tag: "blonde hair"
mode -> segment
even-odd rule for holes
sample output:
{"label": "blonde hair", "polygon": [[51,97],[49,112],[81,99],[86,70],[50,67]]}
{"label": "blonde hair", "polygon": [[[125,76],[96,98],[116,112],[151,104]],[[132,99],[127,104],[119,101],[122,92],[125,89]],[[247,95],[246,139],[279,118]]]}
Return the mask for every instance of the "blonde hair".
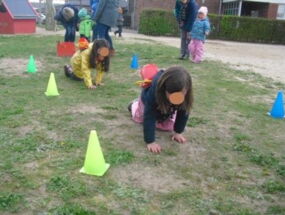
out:
{"label": "blonde hair", "polygon": [[72,18],[74,17],[74,10],[72,8],[68,7],[64,7],[62,11],[62,14],[65,20],[68,21]]}

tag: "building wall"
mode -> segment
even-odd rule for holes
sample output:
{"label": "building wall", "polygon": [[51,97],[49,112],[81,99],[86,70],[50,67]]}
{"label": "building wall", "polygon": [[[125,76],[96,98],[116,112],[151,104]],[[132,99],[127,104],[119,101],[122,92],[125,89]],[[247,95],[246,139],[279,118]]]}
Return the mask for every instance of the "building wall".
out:
{"label": "building wall", "polygon": [[36,27],[36,20],[34,19],[12,19],[8,12],[4,12],[6,13],[0,13],[0,34],[26,34],[35,33]]}
{"label": "building wall", "polygon": [[267,18],[271,19],[275,19],[277,18],[278,4],[274,4],[270,3],[268,8],[267,17]]}
{"label": "building wall", "polygon": [[[157,8],[169,10],[173,10],[175,7],[176,0],[129,0],[130,12],[131,17],[132,15],[132,23],[131,27],[137,29],[139,22],[139,18],[141,13],[143,9],[148,8]],[[220,0],[196,0],[197,4],[200,6],[204,5],[208,7],[209,13],[213,13],[218,14],[219,12],[219,8]],[[135,6],[132,8],[133,4]]]}
{"label": "building wall", "polygon": [[197,5],[209,7],[208,8],[209,13],[218,14],[219,14],[220,2],[222,0],[197,0],[195,1],[199,4]]}
{"label": "building wall", "polygon": [[36,29],[36,23],[35,19],[31,20],[32,19],[26,20],[28,19],[20,19],[18,20],[14,20],[14,33],[17,34],[28,34],[35,33]]}
{"label": "building wall", "polygon": [[[249,2],[245,2],[243,3],[242,12],[242,16],[253,16],[257,15],[257,17],[259,17],[271,19],[276,19],[277,16],[278,4],[267,3]],[[256,13],[258,14],[254,14],[254,11],[258,12]]]}
{"label": "building wall", "polygon": [[0,12],[0,34],[12,34],[14,33],[13,28],[13,21],[8,12]]}

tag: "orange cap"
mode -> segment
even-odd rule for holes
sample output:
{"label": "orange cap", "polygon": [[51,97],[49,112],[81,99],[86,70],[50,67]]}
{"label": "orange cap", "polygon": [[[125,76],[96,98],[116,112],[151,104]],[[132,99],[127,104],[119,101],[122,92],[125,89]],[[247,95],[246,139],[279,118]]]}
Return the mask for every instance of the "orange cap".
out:
{"label": "orange cap", "polygon": [[89,43],[87,39],[85,38],[80,38],[78,42],[78,46],[80,50],[87,49],[89,45]]}

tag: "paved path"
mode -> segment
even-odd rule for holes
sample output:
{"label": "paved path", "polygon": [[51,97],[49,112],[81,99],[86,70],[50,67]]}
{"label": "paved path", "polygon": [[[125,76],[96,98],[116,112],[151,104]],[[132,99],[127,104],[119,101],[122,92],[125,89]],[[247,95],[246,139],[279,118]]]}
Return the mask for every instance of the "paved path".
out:
{"label": "paved path", "polygon": [[[211,60],[220,61],[227,64],[233,68],[237,69],[255,72],[267,77],[269,77],[277,81],[285,82],[285,45],[273,45],[263,44],[245,43],[235,42],[216,40],[207,40],[205,46],[206,51],[205,58]],[[135,38],[150,39],[163,44],[179,48],[180,46],[180,39],[175,37],[156,37],[143,35],[132,32],[127,31],[122,35],[126,38]]]}

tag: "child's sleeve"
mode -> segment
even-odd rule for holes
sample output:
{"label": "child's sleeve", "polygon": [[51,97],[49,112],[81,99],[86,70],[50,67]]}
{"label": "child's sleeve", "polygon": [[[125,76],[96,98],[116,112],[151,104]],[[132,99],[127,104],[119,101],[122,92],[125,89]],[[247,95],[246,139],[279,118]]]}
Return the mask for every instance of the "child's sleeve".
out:
{"label": "child's sleeve", "polygon": [[176,19],[179,23],[181,21],[180,18],[180,10],[181,10],[179,1],[176,1],[175,8],[174,12],[176,12],[174,14],[176,18]]}
{"label": "child's sleeve", "polygon": [[154,106],[155,104],[155,87],[151,86],[150,88],[144,89],[142,94],[142,98],[144,105],[144,119],[143,124],[144,140],[147,144],[155,142],[155,129],[156,119]]}
{"label": "child's sleeve", "polygon": [[187,26],[188,26],[187,29],[189,29],[189,33],[193,27],[193,25],[196,19],[198,12],[198,6],[195,1],[190,1],[188,7],[188,11]]}
{"label": "child's sleeve", "polygon": [[81,55],[81,70],[83,74],[83,78],[86,86],[89,87],[93,86],[92,85],[91,72],[91,70],[89,62],[89,55],[88,55],[84,53],[85,54]]}
{"label": "child's sleeve", "polygon": [[208,20],[206,23],[205,21],[205,34],[209,35],[207,34],[209,34],[211,30],[210,23]]}
{"label": "child's sleeve", "polygon": [[100,0],[97,7],[94,18],[95,22],[96,21],[100,18],[103,12],[107,1],[105,0]]}
{"label": "child's sleeve", "polygon": [[153,109],[152,105],[147,102],[146,101],[144,108],[144,119],[143,124],[144,140],[146,144],[149,144],[155,142],[155,124],[156,122],[155,113]]}
{"label": "child's sleeve", "polygon": [[179,134],[183,132],[186,126],[187,121],[189,117],[189,113],[188,115],[185,111],[177,111],[176,119],[174,125],[174,131]]}

